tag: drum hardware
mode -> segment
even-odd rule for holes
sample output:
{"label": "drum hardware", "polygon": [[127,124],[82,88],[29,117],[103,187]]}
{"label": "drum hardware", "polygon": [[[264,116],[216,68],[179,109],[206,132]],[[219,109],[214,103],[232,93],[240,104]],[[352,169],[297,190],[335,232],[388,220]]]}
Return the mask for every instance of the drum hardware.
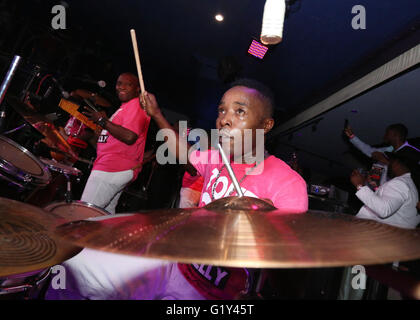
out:
{"label": "drum hardware", "polygon": [[[77,158],[72,160],[74,160],[74,162],[79,161],[87,164],[91,166],[93,165],[95,158],[96,157],[92,157],[91,160],[85,159],[77,156]],[[66,152],[56,148],[50,147],[48,147],[50,150],[56,153],[62,154],[66,158],[72,158],[72,156]]]}
{"label": "drum hardware", "polygon": [[1,106],[3,102],[5,96],[19,64],[21,60],[21,56],[15,55],[11,63],[7,73],[0,87],[0,132],[2,132],[5,124],[6,112],[6,107],[5,105]]}
{"label": "drum hardware", "polygon": [[70,176],[68,174],[64,174],[65,177],[67,181],[67,186],[65,194],[65,198],[67,203],[68,203],[72,202],[72,198],[71,185]]}
{"label": "drum hardware", "polygon": [[23,101],[24,101],[28,95],[28,93],[35,79],[36,78],[40,76],[40,72],[41,68],[40,66],[36,65],[32,71],[30,75],[30,77],[26,82],[23,89],[20,97],[22,102]]}
{"label": "drum hardware", "polygon": [[72,201],[72,187],[71,176],[75,176],[77,178],[77,182],[80,182],[80,177],[82,173],[79,169],[66,165],[59,163],[54,160],[47,159],[43,158],[40,158],[41,162],[43,162],[49,169],[57,172],[63,175],[66,179],[66,191],[64,195],[67,203],[73,202]]}
{"label": "drum hardware", "polygon": [[6,135],[11,134],[20,130],[24,128],[29,127],[29,126],[26,122],[21,125],[13,129],[9,130],[5,132],[3,132],[3,135]]}
{"label": "drum hardware", "polygon": [[99,112],[99,110],[95,108],[95,107],[92,102],[91,103],[88,99],[84,98],[83,101],[95,112]]}
{"label": "drum hardware", "polygon": [[32,299],[37,298],[39,288],[46,283],[49,278],[51,274],[51,267],[46,269],[38,272],[31,276],[25,276],[25,274],[17,276],[8,277],[1,279],[0,277],[0,296],[5,295],[9,295],[19,293],[23,293],[23,299]]}

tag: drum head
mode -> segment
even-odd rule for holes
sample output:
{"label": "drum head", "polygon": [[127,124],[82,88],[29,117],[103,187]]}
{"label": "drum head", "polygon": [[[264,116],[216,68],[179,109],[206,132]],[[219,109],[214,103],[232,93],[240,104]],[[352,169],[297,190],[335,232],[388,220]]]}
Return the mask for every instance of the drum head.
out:
{"label": "drum head", "polygon": [[13,141],[3,136],[0,136],[0,158],[5,160],[16,168],[34,177],[38,181],[31,181],[35,184],[40,185],[47,185],[51,179],[51,175],[47,168],[31,153],[26,149]]}
{"label": "drum head", "polygon": [[87,202],[78,201],[74,201],[69,203],[65,202],[56,202],[48,205],[43,209],[58,215],[67,221],[73,221],[84,220],[92,217],[96,217],[110,215],[107,211]]}

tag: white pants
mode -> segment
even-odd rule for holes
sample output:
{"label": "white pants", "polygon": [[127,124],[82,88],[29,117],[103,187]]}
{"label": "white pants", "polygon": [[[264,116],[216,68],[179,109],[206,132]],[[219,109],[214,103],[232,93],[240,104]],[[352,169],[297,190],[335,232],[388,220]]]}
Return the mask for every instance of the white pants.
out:
{"label": "white pants", "polygon": [[104,300],[150,300],[154,299],[165,300],[201,300],[205,298],[194,289],[180,272],[176,263],[162,260],[137,257],[88,249],[84,249],[79,254],[61,264],[65,271],[65,289],[54,288],[54,275],[45,297],[48,300],[67,299],[76,300],[81,299]]}
{"label": "white pants", "polygon": [[133,178],[133,170],[129,170],[117,172],[106,172],[97,170],[93,170],[90,175],[85,186],[81,199],[81,201],[87,202],[95,205],[108,211],[109,213],[114,214],[119,199],[124,188]]}

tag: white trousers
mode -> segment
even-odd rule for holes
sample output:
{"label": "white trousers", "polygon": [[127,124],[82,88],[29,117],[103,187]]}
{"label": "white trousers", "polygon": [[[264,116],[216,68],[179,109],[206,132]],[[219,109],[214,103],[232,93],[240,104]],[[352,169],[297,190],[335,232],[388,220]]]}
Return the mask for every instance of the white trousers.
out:
{"label": "white trousers", "polygon": [[128,170],[117,172],[108,172],[96,170],[93,170],[90,175],[85,186],[81,199],[81,201],[87,202],[95,205],[108,211],[109,213],[114,214],[119,199],[124,188],[133,178],[133,170]]}
{"label": "white trousers", "polygon": [[54,274],[44,299],[51,300],[65,299],[76,300],[82,299],[101,300],[199,300],[205,299],[185,278],[179,270],[176,263],[162,260],[137,257],[87,249],[83,249],[79,254],[61,264],[65,271],[64,286],[61,280],[60,288],[54,288]]}

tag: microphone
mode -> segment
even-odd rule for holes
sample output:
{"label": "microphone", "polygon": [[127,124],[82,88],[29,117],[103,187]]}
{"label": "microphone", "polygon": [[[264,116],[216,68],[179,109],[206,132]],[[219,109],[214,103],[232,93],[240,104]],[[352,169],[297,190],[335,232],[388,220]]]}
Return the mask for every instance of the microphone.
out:
{"label": "microphone", "polygon": [[101,80],[97,82],[98,86],[102,88],[106,87],[106,82],[102,80]]}
{"label": "microphone", "polygon": [[51,77],[53,81],[56,85],[57,87],[60,91],[61,95],[66,99],[68,99],[70,96],[70,94],[66,91],[64,89],[58,81],[53,77]]}

